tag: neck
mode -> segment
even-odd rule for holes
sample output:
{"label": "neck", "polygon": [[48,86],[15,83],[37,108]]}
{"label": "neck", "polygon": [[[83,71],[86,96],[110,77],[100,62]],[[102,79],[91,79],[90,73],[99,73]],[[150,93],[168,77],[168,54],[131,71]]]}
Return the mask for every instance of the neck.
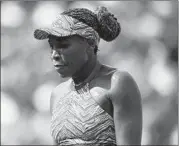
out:
{"label": "neck", "polygon": [[81,68],[80,70],[75,73],[72,77],[73,80],[75,84],[78,84],[82,82],[86,79],[87,79],[89,75],[90,75],[94,68],[97,62],[96,56],[95,58],[93,58],[85,63]]}

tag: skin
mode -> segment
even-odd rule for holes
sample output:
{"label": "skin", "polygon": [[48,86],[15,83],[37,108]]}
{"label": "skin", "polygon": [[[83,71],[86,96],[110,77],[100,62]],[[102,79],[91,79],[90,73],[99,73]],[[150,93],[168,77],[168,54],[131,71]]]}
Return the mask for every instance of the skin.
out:
{"label": "skin", "polygon": [[[65,67],[57,67],[55,68],[59,75],[64,78],[67,77],[73,77],[76,83],[81,81],[78,81],[79,78],[83,80],[83,79],[87,77],[83,75],[86,75],[91,71],[95,64],[94,62],[96,57],[91,54],[92,47],[89,45],[88,45],[87,41],[78,36],[74,36],[65,38],[64,39],[59,41],[58,38],[52,36],[50,37],[51,49],[51,57],[53,65],[55,66],[56,64],[65,65]],[[82,74],[81,75],[80,73],[82,69],[84,73]],[[88,66],[89,67],[84,69],[82,68],[86,66]],[[88,60],[93,60],[94,58],[94,61],[90,61]]]}
{"label": "skin", "polygon": [[[101,64],[101,68],[96,77],[90,83],[90,91],[92,95],[97,92],[98,96],[94,96],[96,99],[105,110],[107,112],[113,117],[115,126],[116,141],[117,145],[141,145],[142,121],[142,117],[141,96],[138,88],[136,83],[132,77],[129,73],[120,71],[114,68]],[[63,63],[69,65],[64,69],[56,68],[57,72],[63,77],[72,77],[75,83],[79,83],[88,77],[95,65],[97,60],[97,56],[94,52],[94,47],[90,46],[87,41],[77,36],[71,36],[73,37],[68,37],[58,42],[55,37],[50,38],[53,45],[51,56],[53,64],[59,63]],[[51,96],[50,105],[51,112],[52,114],[52,109],[59,100],[63,98],[63,94],[68,93],[71,89],[72,85],[67,83],[69,81],[66,81],[57,86],[53,91]],[[61,45],[64,41],[69,44],[65,49],[60,52]],[[58,55],[58,59],[56,58]]]}

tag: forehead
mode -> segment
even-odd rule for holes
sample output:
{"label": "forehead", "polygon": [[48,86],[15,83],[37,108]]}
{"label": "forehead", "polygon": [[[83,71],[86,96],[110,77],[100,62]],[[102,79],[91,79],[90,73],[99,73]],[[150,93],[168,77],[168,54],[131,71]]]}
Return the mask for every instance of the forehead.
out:
{"label": "forehead", "polygon": [[52,43],[56,43],[54,44],[59,43],[61,44],[62,43],[73,43],[78,42],[79,43],[84,41],[84,39],[82,37],[75,35],[71,36],[63,37],[49,36],[49,41]]}

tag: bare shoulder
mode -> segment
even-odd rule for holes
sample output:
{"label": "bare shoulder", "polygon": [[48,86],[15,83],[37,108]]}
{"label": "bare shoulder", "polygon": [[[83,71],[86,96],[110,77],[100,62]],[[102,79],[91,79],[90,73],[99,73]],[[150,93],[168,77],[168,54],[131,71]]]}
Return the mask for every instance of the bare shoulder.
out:
{"label": "bare shoulder", "polygon": [[52,90],[50,100],[50,111],[52,114],[52,110],[54,105],[57,101],[58,100],[70,91],[69,84],[70,86],[70,80],[68,80],[66,81],[62,83],[61,83]]}
{"label": "bare shoulder", "polygon": [[142,113],[141,96],[137,85],[133,78],[128,72],[120,71],[116,71],[113,75],[111,79],[111,97],[114,109],[113,111],[114,123],[115,123],[116,139],[118,145],[139,145],[141,144],[142,124]]}
{"label": "bare shoulder", "polygon": [[[117,70],[112,76],[111,81],[111,87],[110,92],[112,101],[113,101],[115,107],[115,104],[119,105],[120,104],[128,105],[131,103],[132,104],[137,103],[135,104],[140,104],[141,100],[141,97],[140,92],[135,80],[133,79],[132,75],[125,71],[121,71]],[[127,101],[130,102],[130,103],[127,103]]]}
{"label": "bare shoulder", "polygon": [[126,83],[127,84],[134,82],[133,83],[135,82],[132,76],[132,75],[125,71],[121,71],[117,70],[113,75],[111,79],[113,87],[114,86],[119,85],[123,85],[123,87]]}
{"label": "bare shoulder", "polygon": [[61,83],[53,89],[52,94],[55,95],[59,95],[60,93],[69,91],[70,80],[68,80],[66,81]]}

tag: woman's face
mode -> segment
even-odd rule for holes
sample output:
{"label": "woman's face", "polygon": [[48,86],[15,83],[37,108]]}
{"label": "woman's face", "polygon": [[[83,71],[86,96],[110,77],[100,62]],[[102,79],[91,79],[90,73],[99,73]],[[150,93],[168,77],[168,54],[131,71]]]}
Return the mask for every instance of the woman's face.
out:
{"label": "woman's face", "polygon": [[84,65],[88,59],[87,51],[86,50],[88,49],[89,45],[86,40],[78,36],[74,36],[61,38],[60,39],[56,37],[53,36],[49,38],[49,42],[51,47],[51,56],[52,62],[55,68],[59,74],[63,77],[70,77]]}

